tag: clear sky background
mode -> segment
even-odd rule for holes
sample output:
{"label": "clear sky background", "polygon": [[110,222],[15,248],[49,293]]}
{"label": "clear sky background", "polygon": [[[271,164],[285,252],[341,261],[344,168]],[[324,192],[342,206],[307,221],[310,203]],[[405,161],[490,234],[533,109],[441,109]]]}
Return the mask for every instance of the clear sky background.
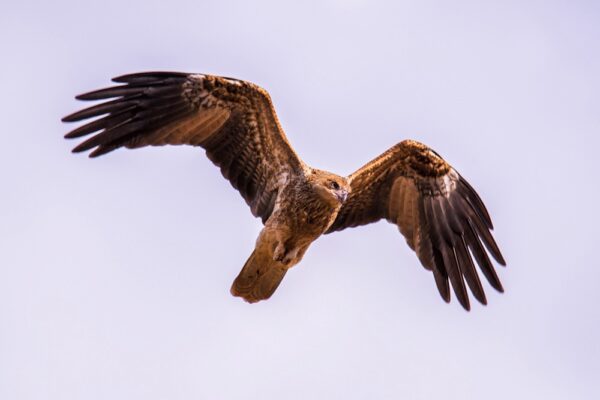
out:
{"label": "clear sky background", "polygon": [[[147,1],[125,2],[108,0],[89,5],[82,1],[4,2],[0,16],[0,111],[2,119],[0,157],[0,399],[434,399],[600,399],[600,264],[598,256],[598,152],[600,124],[600,3],[596,1],[317,1],[313,2]],[[269,301],[251,305],[229,295],[229,286],[250,253],[262,224],[199,149],[176,147],[118,151],[94,160],[69,152],[76,143],[61,138],[68,129],[59,118],[85,105],[72,96],[107,85],[112,76],[147,70],[173,70],[219,74],[254,81],[269,91],[291,142],[308,164],[347,175],[403,138],[412,138],[430,145],[456,167],[481,194],[496,224],[495,236],[509,264],[498,272],[507,292],[501,295],[485,284],[490,304],[465,312],[455,300],[446,305],[439,297],[431,274],[423,269],[394,226],[383,222],[319,238]]]}

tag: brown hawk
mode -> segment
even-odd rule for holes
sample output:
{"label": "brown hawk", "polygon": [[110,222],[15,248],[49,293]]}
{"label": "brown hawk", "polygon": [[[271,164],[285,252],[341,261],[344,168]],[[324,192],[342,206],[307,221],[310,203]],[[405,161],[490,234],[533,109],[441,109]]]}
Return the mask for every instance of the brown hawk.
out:
{"label": "brown hawk", "polygon": [[497,291],[504,291],[487,253],[502,265],[506,264],[491,234],[492,221],[481,199],[465,179],[435,152],[424,145],[412,140],[402,141],[346,178],[313,168],[304,163],[293,150],[280,125],[270,98],[265,90],[252,83],[235,79],[208,75],[170,72],[148,72],[121,76],[112,80],[119,85],[76,96],[81,100],[109,100],[64,117],[63,121],[72,122],[97,118],[66,134],[66,138],[90,137],[73,149],[74,153],[92,150],[90,157],[97,157],[121,147],[134,148],[148,146],[187,144],[204,148],[209,159],[220,168],[223,175],[242,196],[254,215],[261,218],[264,226],[258,237],[255,248],[231,287],[231,293],[251,303],[270,298],[289,269],[300,262],[311,243],[323,234],[370,223],[383,219],[396,225],[425,268],[432,271],[439,293],[446,302],[450,301],[450,283],[462,307],[468,310],[470,306],[466,285],[481,304],[487,302],[473,259],[489,282]]}

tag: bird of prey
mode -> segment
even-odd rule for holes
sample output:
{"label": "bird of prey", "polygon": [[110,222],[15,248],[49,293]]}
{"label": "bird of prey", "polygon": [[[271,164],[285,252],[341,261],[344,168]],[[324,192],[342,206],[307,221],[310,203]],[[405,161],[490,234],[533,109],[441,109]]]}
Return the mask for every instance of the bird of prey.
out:
{"label": "bird of prey", "polygon": [[74,148],[74,153],[92,150],[89,157],[96,157],[122,147],[131,148],[166,145],[189,145],[202,147],[211,161],[219,167],[223,175],[245,200],[254,216],[261,218],[264,226],[257,239],[255,248],[231,286],[231,293],[251,303],[270,298],[289,269],[300,262],[311,243],[322,235],[384,219],[396,225],[424,267],[432,273],[440,295],[446,302],[450,302],[450,285],[463,308],[470,310],[470,304],[466,284],[479,303],[488,304],[474,261],[494,289],[504,291],[488,253],[502,266],[506,263],[490,232],[494,227],[482,200],[468,182],[437,153],[421,143],[411,140],[401,141],[347,177],[310,167],[294,151],[281,128],[268,92],[253,83],[236,79],[202,74],[171,72],[144,72],[113,78],[117,85],[76,96],[80,100],[107,100],[62,118],[64,122],[89,121],[66,134],[66,139],[93,135]]}

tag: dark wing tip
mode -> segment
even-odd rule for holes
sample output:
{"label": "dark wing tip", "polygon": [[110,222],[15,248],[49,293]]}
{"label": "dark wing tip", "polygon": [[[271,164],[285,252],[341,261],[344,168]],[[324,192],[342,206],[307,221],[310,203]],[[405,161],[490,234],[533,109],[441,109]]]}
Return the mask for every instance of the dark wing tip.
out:
{"label": "dark wing tip", "polygon": [[493,224],[488,211],[480,197],[473,187],[457,172],[459,179],[457,192],[460,193],[463,199],[468,206],[474,213],[471,218],[476,228],[478,234],[494,259],[502,266],[506,266],[506,262],[500,250],[491,233],[493,229]]}
{"label": "dark wing tip", "polygon": [[463,303],[461,300],[460,302],[463,307],[465,311],[469,312],[471,310],[470,301],[469,303],[468,298],[467,296],[467,301]]}
{"label": "dark wing tip", "polygon": [[479,215],[482,220],[491,231],[493,228],[493,224],[490,216],[488,211],[480,197],[473,187],[469,183],[468,181],[457,172],[458,176],[459,176],[458,189],[463,195],[470,203],[475,212]]}
{"label": "dark wing tip", "polygon": [[77,116],[78,112],[74,112],[62,118],[61,117],[61,122],[74,122],[78,121]]}
{"label": "dark wing tip", "polygon": [[435,282],[439,293],[442,299],[447,303],[449,303],[451,299],[449,284],[447,274],[446,274],[439,270],[437,265],[434,265],[434,268],[432,268],[433,273]]}
{"label": "dark wing tip", "polygon": [[67,140],[93,134],[90,138],[77,146],[72,151],[76,153],[93,150],[89,157],[96,157],[109,152],[123,146],[140,135],[148,134],[164,125],[192,112],[181,95],[182,86],[189,74],[173,72],[149,72],[124,75],[114,79],[125,84],[105,88],[82,94],[75,98],[82,100],[100,100],[101,102],[63,117],[62,121],[67,123],[88,120],[85,124],[80,126],[64,135]]}
{"label": "dark wing tip", "polygon": [[72,149],[72,153],[79,153],[84,152],[94,147],[95,146],[89,146],[87,142],[87,141],[78,145]]}
{"label": "dark wing tip", "polygon": [[95,158],[108,153],[118,148],[118,146],[110,146],[112,145],[105,146],[101,146],[103,145],[99,146],[95,149],[89,154],[89,158]]}
{"label": "dark wing tip", "polygon": [[177,72],[157,71],[151,72],[144,72],[127,74],[119,76],[112,78],[112,81],[116,83],[129,83],[133,84],[138,83],[146,83],[162,79],[179,77],[184,78],[190,75],[190,73]]}
{"label": "dark wing tip", "polygon": [[99,100],[112,98],[119,97],[129,97],[140,94],[144,92],[145,88],[140,86],[123,85],[119,85],[100,89],[81,94],[74,97],[78,100],[82,100],[86,101],[93,100]]}
{"label": "dark wing tip", "polygon": [[88,92],[81,94],[75,96],[75,99],[78,100],[94,100],[98,98],[93,96],[93,95],[101,90],[95,90],[97,91]]}
{"label": "dark wing tip", "polygon": [[469,311],[471,307],[468,288],[478,302],[487,306],[487,300],[472,258],[477,261],[480,270],[493,288],[502,293],[503,288],[491,262],[488,253],[502,265],[506,264],[491,234],[489,215],[483,204],[473,189],[468,184],[463,184],[464,180],[458,173],[450,172],[449,178],[455,181],[454,185],[438,178],[422,176],[418,177],[424,190],[419,190],[420,201],[422,205],[420,225],[429,244],[423,248],[422,254],[417,253],[423,263],[423,256],[427,256],[427,249],[430,248],[434,274],[440,294],[445,301],[449,302],[448,282],[450,284],[458,301],[465,310]]}
{"label": "dark wing tip", "polygon": [[[110,151],[115,150],[113,149],[100,153],[98,150],[101,148],[97,148],[97,149],[93,151],[89,154],[88,155],[89,158],[95,158]],[[84,152],[89,149],[75,147],[70,151],[75,154],[76,154]]]}
{"label": "dark wing tip", "polygon": [[506,267],[507,264],[503,256],[499,250],[498,251],[496,255],[494,255],[495,260],[503,267]]}
{"label": "dark wing tip", "polygon": [[500,293],[504,293],[504,289],[501,282],[497,282],[499,283],[492,287]]}

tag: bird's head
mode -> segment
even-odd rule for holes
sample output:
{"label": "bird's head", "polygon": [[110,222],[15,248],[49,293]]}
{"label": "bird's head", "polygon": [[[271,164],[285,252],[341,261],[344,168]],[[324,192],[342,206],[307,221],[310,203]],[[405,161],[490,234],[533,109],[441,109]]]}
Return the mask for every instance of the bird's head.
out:
{"label": "bird's head", "polygon": [[342,205],[345,202],[350,191],[350,186],[346,178],[324,171],[314,169],[309,179],[309,181],[316,193],[328,203],[334,206]]}

